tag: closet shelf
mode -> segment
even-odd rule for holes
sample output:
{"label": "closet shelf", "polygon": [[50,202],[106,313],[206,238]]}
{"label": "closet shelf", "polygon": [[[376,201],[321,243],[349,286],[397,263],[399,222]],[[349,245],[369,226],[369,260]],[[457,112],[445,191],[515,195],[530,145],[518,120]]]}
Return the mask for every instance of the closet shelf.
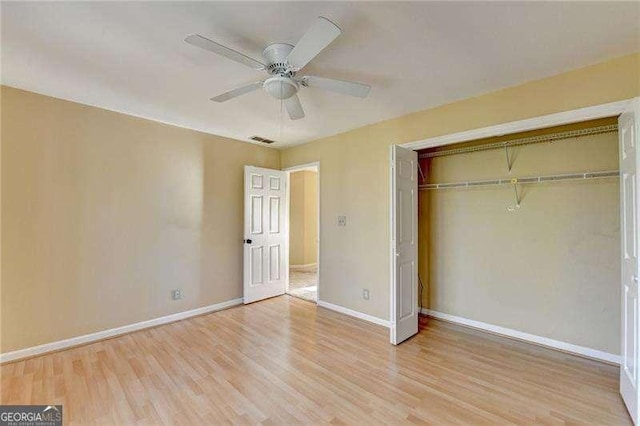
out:
{"label": "closet shelf", "polygon": [[507,153],[507,161],[509,169],[512,160],[508,158],[508,148],[510,147],[549,142],[572,138],[595,135],[600,134],[618,132],[618,124],[612,124],[610,125],[604,125],[593,127],[567,131],[544,135],[534,136],[530,137],[498,142],[466,147],[437,151],[428,152],[420,154],[418,158],[429,158],[489,150],[500,149],[504,149]]}
{"label": "closet shelf", "polygon": [[593,179],[610,178],[619,177],[619,170],[613,170],[611,171],[600,171],[580,173],[551,175],[517,178],[511,178],[487,180],[482,180],[458,182],[446,183],[438,183],[419,185],[419,190],[447,189],[452,188],[475,187],[485,186],[508,185],[525,184],[544,183],[560,181]]}

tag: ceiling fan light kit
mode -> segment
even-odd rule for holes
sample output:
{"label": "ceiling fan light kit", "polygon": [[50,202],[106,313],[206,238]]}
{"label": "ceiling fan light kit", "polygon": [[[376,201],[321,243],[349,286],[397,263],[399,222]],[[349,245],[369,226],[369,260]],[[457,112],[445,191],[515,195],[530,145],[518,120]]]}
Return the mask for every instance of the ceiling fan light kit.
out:
{"label": "ceiling fan light kit", "polygon": [[297,77],[297,73],[341,34],[341,30],[329,20],[323,17],[318,17],[314,23],[307,31],[295,46],[284,43],[276,43],[268,45],[262,53],[264,63],[258,61],[232,49],[196,34],[188,36],[184,41],[190,44],[223,56],[259,71],[267,71],[271,76],[262,81],[252,83],[211,98],[214,102],[224,102],[247,93],[254,91],[262,87],[273,98],[283,101],[291,120],[302,119],[305,115],[297,94],[301,87],[311,87],[362,98],[366,97],[370,90],[370,86],[364,84],[311,76]]}
{"label": "ceiling fan light kit", "polygon": [[276,76],[267,79],[263,84],[264,89],[273,97],[280,100],[284,100],[296,95],[299,89],[299,84],[293,79],[288,77],[280,76]]}

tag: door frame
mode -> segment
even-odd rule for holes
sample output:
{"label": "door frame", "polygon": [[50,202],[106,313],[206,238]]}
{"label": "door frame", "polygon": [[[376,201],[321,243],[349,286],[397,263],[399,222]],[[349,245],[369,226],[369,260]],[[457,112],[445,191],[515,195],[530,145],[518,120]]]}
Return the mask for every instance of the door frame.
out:
{"label": "door frame", "polygon": [[[317,256],[317,283],[316,304],[320,303],[321,275],[320,267],[321,261],[321,234],[320,230],[321,220],[320,210],[321,206],[320,185],[320,161],[311,162],[284,168],[281,170],[286,172],[286,185],[285,204],[286,202],[285,215],[286,229],[289,239],[291,236],[289,227],[290,225],[290,173],[303,170],[315,170],[317,174],[316,190],[317,204],[317,240],[316,244]],[[285,256],[285,292],[289,291],[289,259],[290,241],[287,245]]]}
{"label": "door frame", "polygon": [[[395,144],[404,148],[415,150],[438,147],[490,137],[499,136],[563,125],[620,115],[638,98],[632,98],[624,100],[555,113],[541,116],[458,132],[420,140]],[[395,254],[393,238],[393,233],[389,231],[390,299],[390,307],[395,306],[395,278],[394,261]],[[396,225],[393,213],[393,203],[394,199],[393,188],[393,172],[391,168],[391,151],[390,149],[389,176],[390,197],[389,202],[389,218],[390,230],[394,230]],[[390,309],[390,316],[394,311]],[[390,329],[390,339],[392,338]]]}

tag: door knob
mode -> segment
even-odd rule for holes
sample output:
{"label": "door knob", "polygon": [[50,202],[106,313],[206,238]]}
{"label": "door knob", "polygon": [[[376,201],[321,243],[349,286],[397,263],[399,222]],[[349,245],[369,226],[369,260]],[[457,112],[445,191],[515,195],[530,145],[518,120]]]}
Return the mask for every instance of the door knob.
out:
{"label": "door knob", "polygon": [[252,242],[252,240],[250,239],[246,239],[243,241],[247,244],[251,244]]}
{"label": "door knob", "polygon": [[638,276],[635,276],[635,274],[632,278],[632,280],[636,283],[638,283],[639,279],[638,281]]}

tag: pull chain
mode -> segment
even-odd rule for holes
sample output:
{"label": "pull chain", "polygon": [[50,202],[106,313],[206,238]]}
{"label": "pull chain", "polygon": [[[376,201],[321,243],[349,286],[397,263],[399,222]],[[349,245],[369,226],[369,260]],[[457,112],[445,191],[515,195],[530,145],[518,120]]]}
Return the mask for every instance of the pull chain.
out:
{"label": "pull chain", "polygon": [[280,142],[282,140],[283,132],[283,119],[284,101],[282,98],[283,88],[283,84],[281,81],[280,86],[281,97],[280,102],[280,121],[279,138]]}

